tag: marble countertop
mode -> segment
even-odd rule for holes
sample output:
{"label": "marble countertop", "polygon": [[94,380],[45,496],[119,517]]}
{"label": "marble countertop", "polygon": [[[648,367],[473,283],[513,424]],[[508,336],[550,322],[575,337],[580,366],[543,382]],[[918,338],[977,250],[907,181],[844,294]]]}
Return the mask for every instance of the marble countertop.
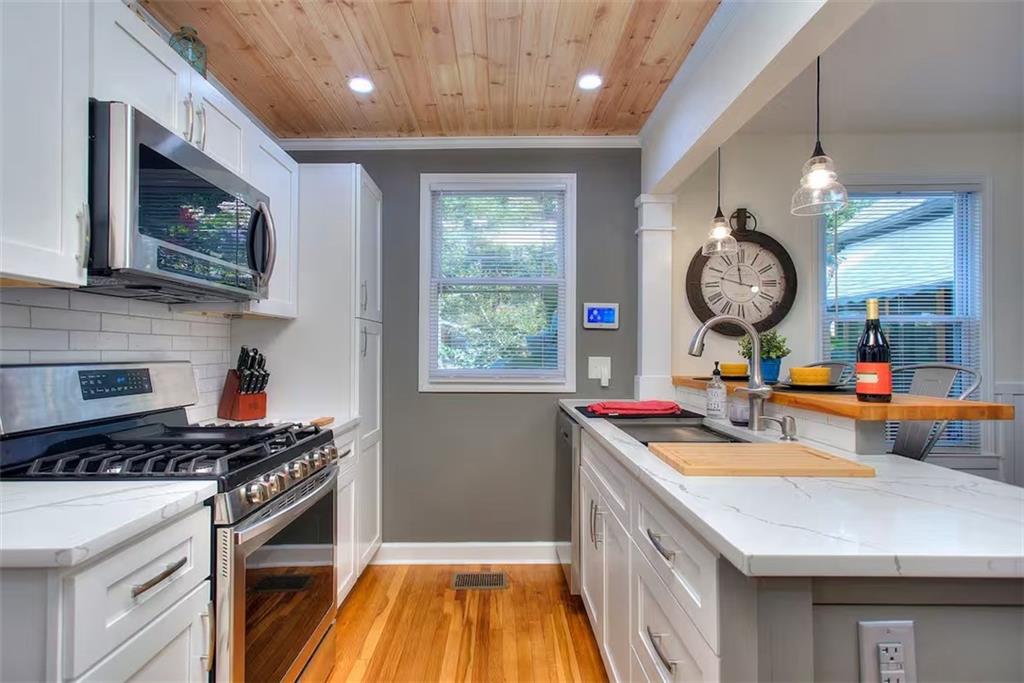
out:
{"label": "marble countertop", "polygon": [[[875,478],[719,477],[690,477],[682,475],[605,419],[586,419],[573,409],[593,401],[563,399],[560,404],[668,507],[744,574],[761,576],[1024,577],[1024,489],[893,455],[858,455],[809,440],[814,447],[876,468]],[[756,433],[721,420],[705,420],[706,425],[752,443],[777,441],[777,432]]]}
{"label": "marble countertop", "polygon": [[215,481],[159,481],[137,482],[115,481],[0,481],[0,567],[68,567],[84,562],[168,519],[199,505],[217,492]]}

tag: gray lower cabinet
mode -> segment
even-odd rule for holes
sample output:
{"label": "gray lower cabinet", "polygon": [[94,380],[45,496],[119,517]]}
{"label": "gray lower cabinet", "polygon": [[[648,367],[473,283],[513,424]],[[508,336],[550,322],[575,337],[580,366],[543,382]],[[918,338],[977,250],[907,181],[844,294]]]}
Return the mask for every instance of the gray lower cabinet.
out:
{"label": "gray lower cabinet", "polygon": [[581,593],[610,681],[687,682],[879,682],[877,671],[861,670],[857,622],[877,620],[911,620],[915,623],[916,681],[1024,681],[1024,658],[1019,654],[1024,637],[1024,581],[1017,579],[936,579],[897,577],[749,577],[739,571],[662,503],[656,494],[628,472],[614,455],[587,433],[582,434],[580,490]]}

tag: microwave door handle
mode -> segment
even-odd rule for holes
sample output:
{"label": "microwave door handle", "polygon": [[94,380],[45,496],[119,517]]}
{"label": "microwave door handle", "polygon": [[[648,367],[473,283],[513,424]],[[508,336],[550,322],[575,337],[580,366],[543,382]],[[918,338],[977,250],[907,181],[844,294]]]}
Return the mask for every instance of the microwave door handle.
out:
{"label": "microwave door handle", "polygon": [[262,266],[261,274],[265,283],[269,283],[272,274],[274,270],[277,252],[277,237],[276,228],[270,208],[266,203],[261,201],[256,208],[264,217],[264,222],[266,234],[265,239],[266,258]]}

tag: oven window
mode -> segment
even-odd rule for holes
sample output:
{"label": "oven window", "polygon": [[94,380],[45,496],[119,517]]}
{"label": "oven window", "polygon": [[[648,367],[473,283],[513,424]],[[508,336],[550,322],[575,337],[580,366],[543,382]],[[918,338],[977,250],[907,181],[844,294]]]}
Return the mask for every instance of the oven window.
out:
{"label": "oven window", "polygon": [[282,679],[333,604],[334,580],[334,495],[326,495],[245,559],[245,677],[246,681],[278,681]]}
{"label": "oven window", "polygon": [[249,256],[250,225],[253,209],[240,199],[226,192],[141,143],[139,149],[138,226],[141,234],[203,255],[216,258],[247,269],[250,264]]}

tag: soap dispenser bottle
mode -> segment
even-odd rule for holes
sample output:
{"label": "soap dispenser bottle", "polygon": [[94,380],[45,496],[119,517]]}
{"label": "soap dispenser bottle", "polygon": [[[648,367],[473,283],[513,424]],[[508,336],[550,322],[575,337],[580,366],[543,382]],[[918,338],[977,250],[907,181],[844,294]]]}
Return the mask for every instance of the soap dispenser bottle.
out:
{"label": "soap dispenser bottle", "polygon": [[716,360],[712,378],[706,387],[706,416],[710,418],[726,418],[727,396],[727,389],[725,384],[721,377],[721,372],[719,368],[719,362]]}

